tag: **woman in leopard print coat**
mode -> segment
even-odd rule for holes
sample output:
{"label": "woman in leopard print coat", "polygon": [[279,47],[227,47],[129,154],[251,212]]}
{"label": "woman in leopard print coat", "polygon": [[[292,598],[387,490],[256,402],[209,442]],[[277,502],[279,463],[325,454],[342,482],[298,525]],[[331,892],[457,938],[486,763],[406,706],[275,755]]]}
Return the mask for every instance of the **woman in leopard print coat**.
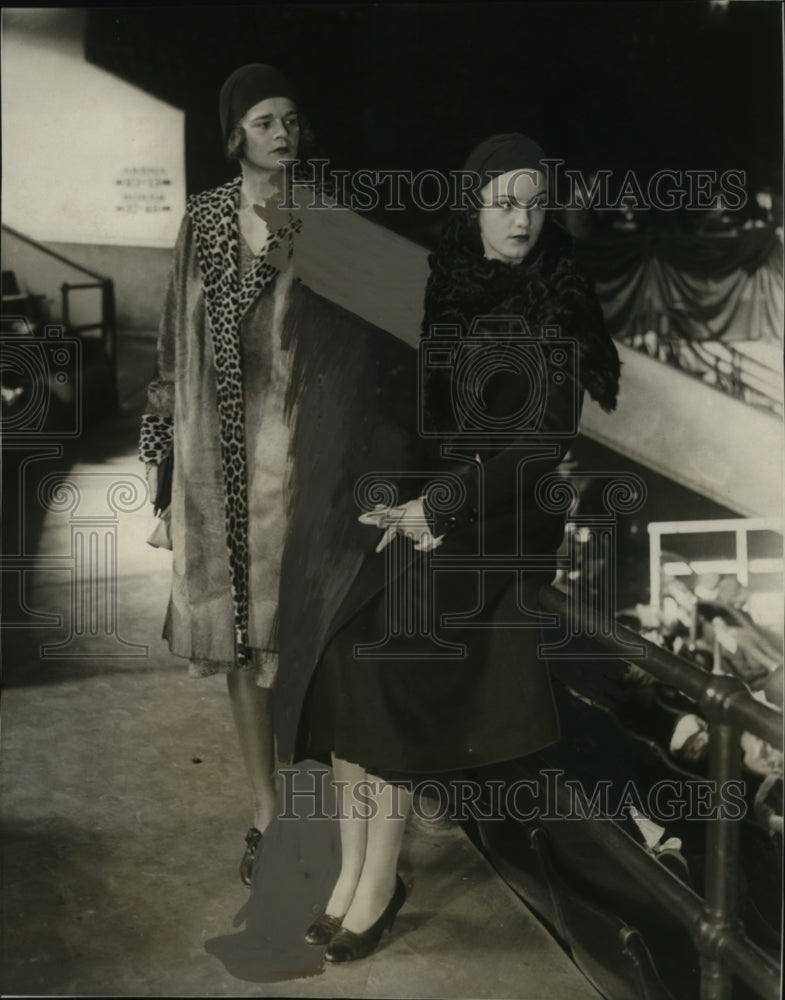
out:
{"label": "woman in leopard print coat", "polygon": [[282,158],[296,158],[301,131],[291,84],[273,67],[257,64],[237,69],[222,87],[220,105],[227,156],[240,162],[242,173],[233,181],[190,198],[175,248],[173,266],[160,324],[157,369],[149,387],[139,449],[154,496],[158,462],[173,447],[174,477],[170,510],[174,579],[163,633],[173,653],[187,659],[192,676],[225,673],[243,755],[253,791],[254,817],[240,871],[249,885],[253,856],[274,811],[274,752],[270,694],[277,669],[277,621],[278,583],[286,520],[284,489],[288,466],[289,429],[284,400],[291,364],[284,333],[291,295],[293,238],[300,224],[293,214],[277,209],[282,191]]}

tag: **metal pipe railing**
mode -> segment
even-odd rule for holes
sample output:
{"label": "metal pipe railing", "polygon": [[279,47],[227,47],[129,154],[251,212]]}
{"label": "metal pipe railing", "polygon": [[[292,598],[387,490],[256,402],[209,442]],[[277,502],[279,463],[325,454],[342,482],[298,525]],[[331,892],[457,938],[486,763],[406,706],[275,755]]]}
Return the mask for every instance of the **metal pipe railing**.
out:
{"label": "metal pipe railing", "polygon": [[[716,990],[729,989],[729,979],[725,965],[739,976],[765,1000],[779,1000],[779,968],[765,952],[738,931],[737,927],[717,931],[707,918],[704,899],[648,854],[646,850],[614,823],[604,819],[587,818],[582,825],[594,842],[613,857],[635,880],[655,889],[658,900],[688,930],[701,956],[701,1000],[718,1000],[731,994]],[[563,786],[558,785],[559,808],[566,811],[573,808],[574,803]],[[584,799],[583,816],[589,815],[590,805]],[[578,795],[574,785],[569,792]],[[729,824],[734,821],[717,821]]]}
{"label": "metal pipe railing", "polygon": [[[113,279],[103,278],[91,283],[62,283],[61,288],[63,321],[66,329],[78,335],[88,330],[98,329],[100,333],[100,341],[110,367],[110,388],[113,404],[117,405],[117,353],[115,300]],[[70,292],[90,289],[100,289],[101,297],[101,315],[99,322],[77,325],[71,323]]]}
{"label": "metal pipe railing", "polygon": [[734,677],[709,674],[693,664],[644,639],[637,633],[615,622],[605,624],[608,628],[596,629],[597,608],[583,610],[566,595],[550,586],[543,586],[540,591],[540,603],[545,610],[561,615],[572,615],[571,620],[580,625],[584,619],[594,628],[593,638],[624,660],[628,659],[629,644],[645,645],[646,656],[642,659],[636,659],[634,663],[667,685],[676,688],[695,701],[708,721],[730,724],[751,732],[781,751],[783,746],[782,713],[755,700],[740,681]]}
{"label": "metal pipe railing", "polygon": [[[620,340],[641,351],[694,377],[701,378],[711,372],[714,376],[714,387],[737,399],[746,400],[748,392],[763,406],[779,415],[782,411],[781,384],[780,369],[740,351],[732,343],[717,337],[708,326],[682,308],[672,307],[662,311],[645,308],[630,320],[628,332],[619,336]],[[693,337],[687,329],[692,324],[703,326],[703,336]],[[653,336],[653,344],[643,342],[647,334]]]}
{"label": "metal pipe railing", "polygon": [[[61,305],[63,322],[66,328],[77,334],[89,329],[100,329],[101,342],[110,366],[110,389],[114,406],[117,401],[117,344],[115,291],[113,279],[74,261],[4,223],[1,228],[10,235],[32,247],[37,251],[93,279],[91,283],[73,283],[65,282],[61,284]],[[71,291],[81,290],[100,287],[101,295],[101,317],[99,322],[75,327],[71,326],[69,295]]]}
{"label": "metal pipe railing", "polygon": [[107,280],[107,276],[94,271],[81,264],[77,263],[63,255],[38,242],[30,237],[3,223],[2,229],[21,241],[31,246],[40,252],[51,257],[68,266],[90,277],[99,282]]}
{"label": "metal pipe railing", "polygon": [[[662,597],[663,571],[661,554],[663,536],[673,536],[703,534],[727,535],[735,538],[736,557],[720,560],[725,564],[724,568],[717,567],[717,572],[733,573],[741,585],[748,586],[755,561],[749,558],[749,534],[753,532],[768,532],[781,533],[782,520],[771,517],[753,518],[734,518],[661,522],[652,522],[648,524],[649,543],[650,604],[651,608],[659,608]],[[764,571],[782,574],[783,563],[780,557],[771,561]],[[701,568],[690,561],[688,568],[696,572]],[[703,571],[708,571],[708,567],[704,565]]]}
{"label": "metal pipe railing", "polygon": [[[700,1000],[731,1000],[733,973],[766,1000],[779,1000],[780,971],[777,963],[744,935],[738,915],[739,849],[739,820],[719,818],[709,822],[706,845],[706,872],[703,898],[678,880],[613,823],[589,818],[585,825],[590,836],[640,882],[654,887],[663,904],[690,932],[701,962]],[[646,657],[634,663],[664,683],[678,689],[696,702],[710,726],[709,773],[714,795],[713,808],[721,804],[722,791],[729,781],[739,780],[742,770],[740,731],[747,730],[782,750],[782,713],[755,701],[736,677],[711,675],[616,623],[593,633],[597,641],[623,659],[630,640],[645,644]],[[541,608],[576,622],[596,620],[596,610],[584,609],[555,588],[545,585],[539,590]]]}

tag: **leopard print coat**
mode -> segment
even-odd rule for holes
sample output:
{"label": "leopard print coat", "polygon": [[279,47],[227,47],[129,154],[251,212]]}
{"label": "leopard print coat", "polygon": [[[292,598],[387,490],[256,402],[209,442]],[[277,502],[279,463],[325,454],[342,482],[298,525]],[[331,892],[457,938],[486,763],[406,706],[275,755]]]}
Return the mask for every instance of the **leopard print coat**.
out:
{"label": "leopard print coat", "polygon": [[[240,333],[240,322],[279,273],[276,257],[291,257],[294,237],[302,224],[293,214],[277,231],[271,232],[249,271],[240,278],[238,210],[241,176],[222,186],[190,197],[178,244],[188,273],[175,274],[169,292],[168,312],[178,314],[177,296],[185,297],[184,287],[198,275],[201,287],[198,301],[209,331],[212,347],[223,492],[225,536],[229,562],[234,624],[234,660],[239,668],[250,663],[248,635],[249,608],[248,583],[248,497]],[[157,463],[172,445],[175,404],[174,398],[175,360],[172,347],[163,336],[159,342],[159,369],[148,390],[148,410],[143,417],[139,453],[142,461]],[[179,316],[179,321],[192,322],[193,315]],[[191,253],[182,250],[187,241]],[[175,319],[175,328],[184,324]]]}

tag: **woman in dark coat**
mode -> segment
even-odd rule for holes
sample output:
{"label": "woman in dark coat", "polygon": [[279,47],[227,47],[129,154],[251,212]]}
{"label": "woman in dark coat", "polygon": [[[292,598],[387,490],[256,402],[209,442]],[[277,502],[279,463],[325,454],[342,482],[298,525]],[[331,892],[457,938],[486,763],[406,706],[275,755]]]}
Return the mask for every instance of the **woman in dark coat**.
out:
{"label": "woman in dark coat", "polygon": [[420,353],[422,432],[433,447],[418,477],[389,475],[388,494],[360,519],[385,531],[374,553],[364,562],[333,621],[304,706],[296,756],[331,756],[341,804],[342,870],[324,914],[306,932],[309,943],[326,945],[327,960],[345,962],[370,954],[405,899],[405,890],[394,872],[411,797],[406,779],[480,766],[529,754],[557,740],[560,733],[545,661],[538,655],[537,588],[554,577],[555,553],[563,537],[564,514],[548,509],[547,475],[555,472],[576,432],[585,389],[606,411],[615,408],[620,365],[590,283],[573,263],[570,239],[546,211],[547,177],[541,148],[523,135],[492,136],[473,152],[464,168],[479,175],[478,207],[455,212],[430,263]]}
{"label": "woman in dark coat", "polygon": [[189,197],[178,238],[160,325],[156,372],[150,382],[139,447],[154,498],[160,464],[171,453],[174,457],[169,516],[173,554],[172,588],[163,632],[173,654],[187,659],[192,677],[225,673],[241,751],[251,785],[253,817],[241,863],[241,879],[250,886],[254,859],[275,808],[275,750],[283,762],[292,759],[296,721],[328,627],[368,549],[367,529],[357,522],[353,486],[367,469],[410,466],[408,434],[402,429],[413,407],[413,350],[315,294],[298,278],[298,249],[308,237],[308,208],[316,204],[310,225],[339,223],[341,214],[321,211],[313,186],[303,187],[285,171],[285,161],[296,159],[303,130],[293,86],[276,68],[252,63],[232,73],[221,88],[219,110],[227,157],[239,161],[242,173],[224,185]]}

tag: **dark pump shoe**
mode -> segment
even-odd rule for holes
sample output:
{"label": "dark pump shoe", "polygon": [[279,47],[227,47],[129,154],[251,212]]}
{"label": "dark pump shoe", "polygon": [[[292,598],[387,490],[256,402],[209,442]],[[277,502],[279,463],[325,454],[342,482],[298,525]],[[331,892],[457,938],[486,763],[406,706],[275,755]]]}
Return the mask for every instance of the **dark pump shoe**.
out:
{"label": "dark pump shoe", "polygon": [[325,950],[325,960],[334,963],[349,962],[367,957],[375,950],[385,930],[391,929],[398,911],[404,903],[406,896],[405,886],[400,877],[396,875],[396,888],[390,901],[378,920],[365,931],[361,933],[355,933],[343,928],[336,933]]}
{"label": "dark pump shoe", "polygon": [[325,913],[310,925],[305,934],[305,942],[311,945],[318,946],[326,946],[340,929],[343,921],[343,917],[337,917],[329,915]]}
{"label": "dark pump shoe", "polygon": [[242,882],[249,887],[252,885],[252,876],[254,859],[262,839],[262,834],[256,827],[251,827],[248,831],[245,838],[246,845],[246,849],[240,865],[240,873]]}

